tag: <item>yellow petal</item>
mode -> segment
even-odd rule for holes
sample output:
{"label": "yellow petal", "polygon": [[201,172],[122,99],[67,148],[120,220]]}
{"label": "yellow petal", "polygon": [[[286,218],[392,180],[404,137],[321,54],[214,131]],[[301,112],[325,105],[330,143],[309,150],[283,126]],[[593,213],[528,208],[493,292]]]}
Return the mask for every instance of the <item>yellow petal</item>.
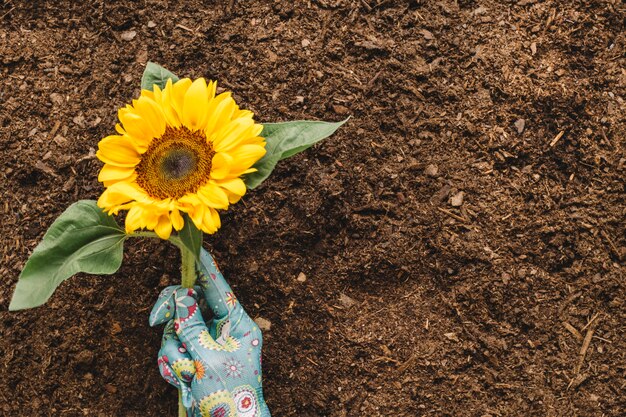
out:
{"label": "yellow petal", "polygon": [[209,139],[213,134],[221,129],[221,127],[227,124],[231,121],[231,117],[235,110],[236,106],[235,102],[232,98],[230,92],[224,92],[216,97],[209,105],[207,112],[209,115],[206,125],[205,132]]}
{"label": "yellow petal", "polygon": [[156,135],[156,131],[150,126],[149,122],[145,120],[131,108],[124,108],[119,110],[118,117],[128,135],[145,151],[145,150]]}
{"label": "yellow petal", "polygon": [[246,139],[251,136],[256,136],[251,132],[255,129],[253,119],[237,119],[225,125],[223,129],[216,133],[212,139],[216,152],[222,152],[227,151],[238,145],[243,139]]}
{"label": "yellow petal", "polygon": [[170,236],[172,229],[172,223],[167,215],[161,215],[155,228],[154,229],[155,233],[162,239],[168,240]]}
{"label": "yellow petal", "polygon": [[210,177],[213,179],[223,179],[229,174],[231,166],[233,159],[229,154],[221,152],[217,152],[214,156],[212,160],[211,170]]}
{"label": "yellow petal", "polygon": [[221,220],[219,214],[216,209],[212,209],[210,210],[213,221],[214,225],[215,223],[216,230],[220,228],[221,226]]}
{"label": "yellow petal", "polygon": [[[139,98],[119,110],[118,114],[120,121],[116,126],[117,135],[105,138],[99,144],[98,157],[105,163],[98,178],[106,187],[97,204],[109,213],[117,214],[120,210],[128,210],[126,228],[131,231],[141,228],[153,230],[162,238],[170,238],[173,229],[182,230],[187,220],[183,213],[199,228],[208,233],[213,233],[222,225],[217,209],[227,209],[229,205],[239,200],[246,191],[245,183],[238,176],[256,170],[251,166],[265,154],[265,139],[259,136],[264,126],[254,123],[253,113],[247,110],[241,110],[228,92],[216,96],[216,81],[182,79],[175,83],[169,79],[164,89],[155,86],[153,91],[143,90]],[[190,130],[199,130],[205,133],[208,141],[215,151],[212,161],[210,180],[194,193],[189,193],[181,198],[154,198],[138,185],[136,167],[154,139],[163,136],[166,126],[176,128],[183,125]]]}
{"label": "yellow petal", "polygon": [[223,209],[228,207],[228,197],[226,193],[221,188],[214,184],[210,183],[198,189],[197,194],[201,201],[206,205],[210,207]]}
{"label": "yellow petal", "polygon": [[138,203],[134,202],[130,202],[130,203],[119,205],[107,210],[108,214],[112,215],[116,215],[122,210],[128,210],[132,207]]}
{"label": "yellow petal", "polygon": [[110,183],[128,179],[135,173],[134,168],[130,167],[121,167],[109,164],[105,164],[102,168],[98,176],[98,182]]}
{"label": "yellow petal", "polygon": [[235,204],[243,197],[232,193],[229,193],[228,197],[229,199],[229,203],[231,204]]}
{"label": "yellow petal", "polygon": [[160,89],[158,85],[154,84],[153,87],[154,91],[142,89],[141,92],[140,96],[147,97],[151,99],[154,99],[155,97],[155,91],[159,89]]}
{"label": "yellow petal", "polygon": [[252,118],[253,116],[253,112],[249,110],[242,110],[240,109],[233,114],[233,119],[246,118]]}
{"label": "yellow petal", "polygon": [[173,86],[169,91],[170,104],[177,114],[179,120],[183,121],[183,112],[184,98],[187,91],[193,82],[188,78],[184,78],[171,85]]}
{"label": "yellow petal", "polygon": [[162,91],[159,102],[166,120],[167,125],[176,128],[181,126],[181,121],[177,113],[172,104],[172,95],[173,93],[172,80],[168,79],[165,89]]}
{"label": "yellow petal", "polygon": [[150,230],[154,230],[158,223],[160,217],[158,211],[153,209],[155,207],[147,207],[143,213],[142,222],[145,227]]}
{"label": "yellow petal", "polygon": [[219,226],[215,225],[214,218],[212,214],[213,209],[208,209],[204,211],[203,222],[203,228],[202,228],[206,233],[211,234],[216,232]]}
{"label": "yellow petal", "polygon": [[258,136],[262,133],[263,129],[263,125],[259,124],[255,124],[253,129],[252,127],[249,132],[248,131],[249,137],[243,140],[242,143],[244,143],[257,144],[265,146],[265,138]]}
{"label": "yellow petal", "polygon": [[[178,199],[179,202],[184,204],[186,206],[197,206],[202,205],[202,203],[196,194],[192,194],[190,193]],[[189,214],[189,211],[185,211],[188,212]]]}
{"label": "yellow petal", "polygon": [[203,220],[205,209],[206,209],[204,205],[197,205],[199,206],[195,206],[192,210],[188,212],[189,216],[194,223],[196,227],[202,230],[203,226]]}
{"label": "yellow petal", "polygon": [[[151,92],[148,90],[142,90],[142,95],[144,95],[144,91],[151,94],[145,94],[154,100],[159,104],[162,98],[162,89],[157,84],[153,85],[153,91]],[[168,82],[172,80],[168,78]]]}
{"label": "yellow petal", "polygon": [[199,130],[203,128],[206,122],[208,106],[207,95],[207,86],[205,81],[202,77],[194,81],[185,93],[183,107],[183,124],[191,130]]}
{"label": "yellow petal", "polygon": [[142,96],[136,101],[135,106],[136,113],[150,126],[152,138],[159,137],[165,132],[165,119],[160,107],[154,100],[146,96]]}
{"label": "yellow petal", "polygon": [[263,137],[256,136],[254,137],[248,137],[248,138],[241,141],[240,146],[243,145],[247,145],[249,144],[261,146],[264,148],[267,148],[265,140]]}
{"label": "yellow petal", "polygon": [[112,135],[101,140],[98,145],[99,149],[96,154],[99,159],[105,163],[122,167],[133,167],[139,163],[140,159],[139,154],[133,143],[126,136]]}
{"label": "yellow petal", "polygon": [[217,82],[215,81],[210,81],[207,87],[207,103],[209,103],[215,96],[217,86]]}
{"label": "yellow petal", "polygon": [[172,210],[171,214],[171,218],[172,224],[175,230],[179,231],[180,229],[181,231],[184,226],[184,220],[182,216],[181,215],[179,210],[175,208],[175,209]]}
{"label": "yellow petal", "polygon": [[239,176],[243,174],[243,172],[250,168],[253,164],[264,156],[267,150],[263,146],[247,144],[236,148],[229,153],[233,158],[234,162],[231,168],[231,175],[235,176]]}
{"label": "yellow petal", "polygon": [[177,200],[182,206],[179,207],[179,209],[187,213],[196,226],[201,230],[204,212],[206,207],[197,194],[187,194],[184,196]]}
{"label": "yellow petal", "polygon": [[117,182],[106,189],[100,197],[98,201],[99,207],[106,209],[133,201],[137,201],[141,202],[150,203],[150,199],[146,193],[137,186],[126,182]]}
{"label": "yellow petal", "polygon": [[143,213],[143,209],[138,205],[133,205],[128,212],[125,221],[125,227],[126,233],[131,233],[138,229],[142,228],[144,226],[142,222]]}
{"label": "yellow petal", "polygon": [[246,192],[246,187],[244,181],[240,178],[235,178],[231,179],[218,181],[214,182],[219,186],[225,189],[231,193],[239,196],[243,196]]}

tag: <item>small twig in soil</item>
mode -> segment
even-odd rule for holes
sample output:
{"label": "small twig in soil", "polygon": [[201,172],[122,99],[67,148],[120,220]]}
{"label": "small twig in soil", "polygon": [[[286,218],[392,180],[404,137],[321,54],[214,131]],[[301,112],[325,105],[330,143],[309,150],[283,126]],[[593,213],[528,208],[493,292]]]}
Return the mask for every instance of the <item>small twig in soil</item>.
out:
{"label": "small twig in soil", "polygon": [[591,319],[581,330],[581,332],[588,328],[595,320],[599,317],[600,313],[596,313]]}
{"label": "small twig in soil", "polygon": [[455,219],[465,223],[469,223],[469,220],[465,218],[440,207],[437,207],[438,210],[443,213]]}
{"label": "small twig in soil", "polygon": [[56,121],[53,127],[50,132],[48,137],[51,138],[53,138],[60,127],[61,126],[61,122],[60,121]]}
{"label": "small twig in soil", "polygon": [[588,377],[589,376],[585,374],[579,375],[581,374],[577,375],[572,379],[568,385],[567,390],[571,389],[569,388],[574,388],[574,389],[581,385]]}
{"label": "small twig in soil", "polygon": [[12,11],[16,9],[16,6],[13,7],[8,11],[0,17],[0,19],[2,19],[12,12]]}
{"label": "small twig in soil", "polygon": [[576,339],[580,341],[583,340],[583,337],[581,333],[569,323],[565,321],[565,322],[562,323],[563,325]]}
{"label": "small twig in soil", "polygon": [[400,362],[396,360],[387,356],[381,356],[374,359],[373,358],[373,362],[382,362],[380,361],[388,362],[392,362],[397,364]]}
{"label": "small twig in soil", "polygon": [[384,0],[379,2],[375,5],[374,5],[372,9],[374,9],[382,6],[386,4],[390,0]]}
{"label": "small twig in soil", "polygon": [[369,92],[372,88],[375,82],[379,77],[382,74],[383,70],[381,69],[376,73],[372,79],[369,80],[364,89],[364,94],[368,94]]}
{"label": "small twig in soil", "polygon": [[614,243],[608,234],[608,233],[601,229],[600,232],[602,236],[606,239],[611,249],[611,250],[617,258],[621,261],[621,255]]}
{"label": "small twig in soil", "polygon": [[612,143],[607,136],[604,128],[601,128],[601,131],[603,138],[611,148],[615,148]]}
{"label": "small twig in soil", "polygon": [[587,334],[584,341],[579,354],[579,360],[574,371],[578,375],[582,366],[583,365],[587,350],[588,350],[593,334],[594,329],[590,329]]}
{"label": "small twig in soil", "polygon": [[558,134],[557,134],[555,138],[549,143],[550,148],[554,147],[562,137],[564,135],[565,131],[562,131]]}
{"label": "small twig in soil", "polygon": [[86,160],[96,159],[96,154],[90,150],[90,152],[86,155],[80,158],[75,161],[75,164],[77,164]]}
{"label": "small twig in soil", "polygon": [[[589,347],[595,330],[595,326],[591,326],[588,330],[583,341],[579,355],[579,359],[574,372],[578,375],[583,364],[587,351]],[[599,315],[599,313],[593,317],[585,327],[587,327],[591,325]]]}
{"label": "small twig in soil", "polygon": [[414,363],[418,356],[418,353],[414,353],[407,361],[398,368],[398,374],[401,374],[405,371]]}
{"label": "small twig in soil", "polygon": [[401,297],[403,299],[409,298],[410,297],[419,291],[419,289],[417,289],[413,291],[412,292]]}
{"label": "small twig in soil", "polygon": [[383,311],[387,310],[387,307],[384,307],[380,309],[371,314],[368,315],[370,316],[375,316]]}
{"label": "small twig in soil", "polygon": [[192,29],[185,26],[181,24],[177,24],[176,27],[189,32],[191,33],[195,33],[194,32]]}
{"label": "small twig in soil", "polygon": [[600,340],[607,343],[612,344],[612,341],[609,340],[601,337],[599,336],[594,335],[593,338],[596,339]]}
{"label": "small twig in soil", "polygon": [[314,365],[318,367],[320,366],[320,365],[308,357],[305,358]]}

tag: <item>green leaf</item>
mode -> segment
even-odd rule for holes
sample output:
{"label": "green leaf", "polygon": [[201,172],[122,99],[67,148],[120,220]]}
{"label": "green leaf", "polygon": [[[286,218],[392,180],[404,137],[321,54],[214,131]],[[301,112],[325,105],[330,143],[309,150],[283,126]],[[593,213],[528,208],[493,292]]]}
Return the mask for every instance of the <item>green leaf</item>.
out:
{"label": "green leaf", "polygon": [[125,232],[118,226],[113,217],[106,214],[91,200],[82,200],[75,203],[59,216],[45,234],[42,241],[34,250],[21,273],[8,310],[17,310],[36,307],[46,302],[58,286],[66,279],[79,272],[95,274],[111,274],[117,271],[121,265],[123,252],[123,243],[126,237]]}
{"label": "green leaf", "polygon": [[202,231],[198,229],[188,215],[184,215],[184,227],[180,231],[178,235],[184,246],[193,254],[196,259],[199,259],[199,255],[202,244],[203,236]]}
{"label": "green leaf", "polygon": [[258,171],[247,175],[244,178],[247,187],[251,189],[255,188],[263,182],[271,173],[274,169],[279,160],[285,159],[305,150],[314,144],[331,135],[350,118],[335,123],[318,121],[297,121],[281,123],[272,123],[264,124],[261,136],[265,138],[267,144],[266,147],[267,153],[253,166]]}
{"label": "green leaf", "polygon": [[177,76],[168,70],[153,62],[148,62],[142,76],[141,83],[141,88],[147,90],[153,91],[154,85],[158,85],[162,89],[164,89],[168,79],[172,79],[173,84],[180,79]]}

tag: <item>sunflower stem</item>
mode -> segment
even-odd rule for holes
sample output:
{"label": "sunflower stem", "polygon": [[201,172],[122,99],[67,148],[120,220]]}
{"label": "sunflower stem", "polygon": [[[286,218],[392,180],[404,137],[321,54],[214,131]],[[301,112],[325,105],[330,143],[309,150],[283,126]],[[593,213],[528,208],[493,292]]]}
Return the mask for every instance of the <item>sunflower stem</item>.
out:
{"label": "sunflower stem", "polygon": [[182,276],[181,285],[185,288],[192,288],[195,283],[196,279],[196,272],[195,265],[196,257],[192,252],[183,246],[180,247],[181,251],[182,271]]}
{"label": "sunflower stem", "polygon": [[[196,280],[196,270],[195,268],[196,256],[182,244],[180,245],[177,244],[181,251],[181,285],[185,288],[193,288]],[[179,390],[178,409],[178,417],[188,417],[186,409],[182,402],[182,394]]]}
{"label": "sunflower stem", "polygon": [[182,402],[182,393],[179,389],[178,398],[178,417],[188,417],[186,409]]}

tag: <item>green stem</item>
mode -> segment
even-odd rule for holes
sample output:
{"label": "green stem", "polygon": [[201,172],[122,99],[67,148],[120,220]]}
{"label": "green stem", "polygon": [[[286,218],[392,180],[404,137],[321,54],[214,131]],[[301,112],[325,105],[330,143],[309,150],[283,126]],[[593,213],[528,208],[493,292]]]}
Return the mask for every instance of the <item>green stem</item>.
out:
{"label": "green stem", "polygon": [[182,393],[179,389],[178,398],[178,417],[188,417],[187,415],[186,408],[183,406],[182,401]]}
{"label": "green stem", "polygon": [[196,280],[195,257],[193,253],[183,246],[181,246],[182,275],[181,285],[185,288],[192,288]]}
{"label": "green stem", "polygon": [[[196,258],[192,252],[187,249],[184,245],[178,245],[181,251],[181,261],[182,265],[181,270],[181,285],[185,288],[193,288],[196,280],[196,273],[195,264]],[[179,390],[178,413],[178,417],[187,417],[186,408],[183,406],[181,393]]]}

